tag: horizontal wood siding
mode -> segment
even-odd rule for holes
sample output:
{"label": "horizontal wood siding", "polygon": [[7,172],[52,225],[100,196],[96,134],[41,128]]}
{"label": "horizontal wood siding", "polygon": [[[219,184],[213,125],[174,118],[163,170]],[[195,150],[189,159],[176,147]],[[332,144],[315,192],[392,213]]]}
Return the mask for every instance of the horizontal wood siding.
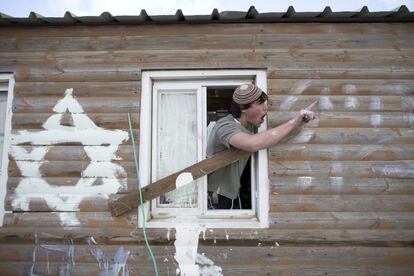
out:
{"label": "horizontal wood siding", "polygon": [[[267,24],[250,24],[163,25],[64,27],[0,28],[0,72],[14,72],[15,80],[12,125],[12,134],[44,132],[44,123],[55,114],[54,108],[65,96],[66,89],[73,88],[72,96],[97,128],[107,131],[128,131],[127,112],[131,112],[134,134],[139,145],[141,77],[142,70],[267,68],[269,102],[268,126],[273,127],[289,119],[299,110],[317,99],[316,119],[269,150],[269,229],[208,229],[200,235],[198,251],[222,268],[224,275],[414,275],[414,265],[414,27],[414,23],[319,24]],[[63,200],[59,207],[49,204],[41,197],[33,198],[28,206],[12,204],[19,196],[21,182],[42,179],[50,185],[64,188],[76,185],[91,161],[91,157],[80,142],[55,142],[44,156],[39,157],[34,153],[49,145],[25,143],[15,145],[31,157],[17,159],[10,153],[9,175],[5,205],[7,212],[0,233],[0,270],[7,275],[38,273],[55,275],[67,268],[73,275],[99,274],[106,265],[96,255],[106,256],[109,266],[118,250],[127,250],[130,275],[152,273],[151,261],[146,250],[142,230],[134,231],[137,223],[136,210],[118,218],[110,216],[107,198],[101,192],[83,197],[81,201]],[[178,265],[174,258],[175,229],[147,229],[161,275],[175,274]],[[120,193],[136,190],[137,181],[132,154],[132,142],[130,138],[118,146],[111,161],[98,161],[107,166],[115,165],[122,169],[109,177],[113,183],[121,180]],[[70,127],[74,120],[66,112],[60,122]],[[21,170],[21,162],[38,166],[38,170]],[[101,185],[104,181],[100,178],[93,184]],[[67,198],[79,196],[67,193]]]}

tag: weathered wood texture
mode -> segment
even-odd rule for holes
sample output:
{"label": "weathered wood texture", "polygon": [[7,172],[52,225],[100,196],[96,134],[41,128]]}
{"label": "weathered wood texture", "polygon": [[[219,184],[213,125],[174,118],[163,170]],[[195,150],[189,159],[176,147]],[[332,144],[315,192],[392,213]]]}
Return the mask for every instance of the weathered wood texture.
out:
{"label": "weathered wood texture", "polygon": [[[142,69],[214,69],[267,68],[269,104],[268,122],[271,127],[286,121],[300,108],[317,99],[316,119],[296,134],[269,150],[270,208],[268,229],[209,229],[200,238],[198,250],[223,269],[224,275],[413,275],[414,207],[414,23],[370,24],[255,24],[166,25],[12,28],[0,28],[0,72],[14,72],[15,80],[12,126],[13,135],[26,130],[34,133],[44,130],[44,124],[53,114],[56,103],[64,97],[66,89],[73,88],[73,95],[96,126],[108,130],[128,130],[127,111],[132,113],[134,133],[139,145],[139,121]],[[102,250],[110,260],[121,247],[130,251],[128,266],[131,274],[152,274],[151,262],[145,250],[142,232],[138,231],[131,236],[137,222],[137,215],[135,211],[116,218],[110,215],[107,198],[104,191],[85,197],[79,202],[70,200],[71,194],[61,193],[61,205],[50,205],[37,194],[27,207],[33,212],[23,211],[22,205],[12,204],[25,191],[18,187],[24,179],[44,179],[49,186],[62,188],[75,186],[93,158],[79,143],[62,142],[53,145],[42,158],[35,153],[45,145],[18,144],[30,157],[10,157],[7,188],[6,209],[14,212],[6,214],[4,227],[0,229],[0,269],[4,275],[18,275],[34,273],[57,274],[66,268],[79,275],[100,273],[105,265],[93,255]],[[174,257],[175,230],[150,228],[148,232],[162,275],[176,274],[177,266]],[[132,157],[132,143],[130,138],[115,149],[113,163],[121,168],[111,182],[122,181],[118,193],[136,191],[137,180]],[[48,244],[65,246],[46,256],[44,234],[53,241]],[[40,170],[21,170],[18,162],[34,163]],[[68,253],[72,238],[74,243],[73,265]],[[85,242],[88,236],[93,236],[98,245]],[[108,161],[100,160],[102,165],[109,166]],[[62,122],[70,125],[70,117]]]}

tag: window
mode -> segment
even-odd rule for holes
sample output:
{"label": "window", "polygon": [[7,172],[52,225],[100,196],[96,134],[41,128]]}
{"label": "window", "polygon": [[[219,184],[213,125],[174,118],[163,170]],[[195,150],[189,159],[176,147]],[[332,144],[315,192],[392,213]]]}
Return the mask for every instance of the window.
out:
{"label": "window", "polygon": [[[232,93],[237,86],[246,83],[255,83],[266,92],[266,70],[212,70],[210,71],[153,71],[143,72],[142,83],[140,130],[141,135],[140,150],[140,172],[141,182],[144,186],[205,159],[206,153],[206,143],[209,130],[216,120],[226,115],[230,105]],[[207,208],[207,177],[203,177],[160,197],[145,205],[146,216],[148,223],[148,227],[167,227],[178,218],[182,221],[196,222],[206,227],[227,227],[247,228],[268,227],[268,194],[267,151],[263,150],[252,155],[243,176],[243,209],[221,210],[211,210]],[[258,131],[266,129],[265,122]]]}
{"label": "window", "polygon": [[11,128],[11,107],[13,91],[14,81],[12,74],[0,74],[0,184],[1,182],[0,191],[0,226],[3,225],[3,216],[5,211],[4,206],[4,202],[6,194],[7,188],[7,175],[8,157],[7,144],[9,140],[9,136]]}

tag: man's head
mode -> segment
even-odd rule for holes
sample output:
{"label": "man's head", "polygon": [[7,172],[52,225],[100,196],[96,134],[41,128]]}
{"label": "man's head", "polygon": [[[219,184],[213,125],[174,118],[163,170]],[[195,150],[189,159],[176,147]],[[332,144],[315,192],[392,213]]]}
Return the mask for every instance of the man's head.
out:
{"label": "man's head", "polygon": [[263,92],[260,88],[255,85],[251,84],[244,84],[237,87],[234,92],[233,95],[232,103],[230,108],[230,112],[234,117],[239,119],[242,123],[246,122],[254,125],[258,127],[264,122],[264,118],[267,113],[267,94]]}

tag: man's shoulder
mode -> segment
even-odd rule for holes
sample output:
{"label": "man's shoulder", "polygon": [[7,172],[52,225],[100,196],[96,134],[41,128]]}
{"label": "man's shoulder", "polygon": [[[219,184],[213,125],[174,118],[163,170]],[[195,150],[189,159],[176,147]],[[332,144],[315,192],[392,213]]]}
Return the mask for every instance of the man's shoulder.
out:
{"label": "man's shoulder", "polygon": [[236,123],[234,119],[233,115],[229,114],[228,115],[219,119],[216,123],[216,125],[219,125],[231,123]]}

